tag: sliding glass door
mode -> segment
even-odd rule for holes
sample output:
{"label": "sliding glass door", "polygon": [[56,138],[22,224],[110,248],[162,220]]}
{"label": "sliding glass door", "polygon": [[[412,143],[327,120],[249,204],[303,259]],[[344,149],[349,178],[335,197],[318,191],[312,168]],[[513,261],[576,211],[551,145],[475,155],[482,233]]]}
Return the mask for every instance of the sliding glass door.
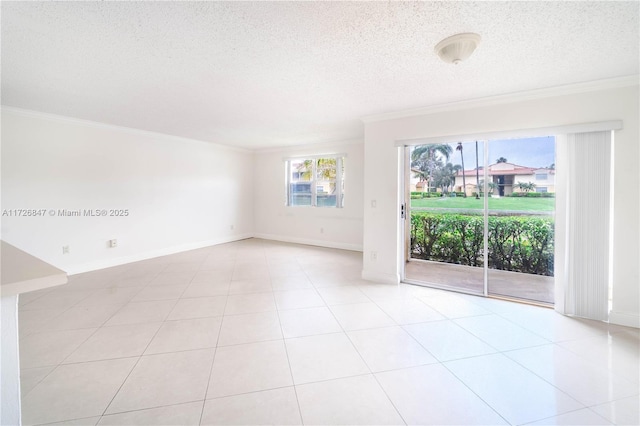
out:
{"label": "sliding glass door", "polygon": [[405,270],[405,280],[445,288],[483,295],[485,291],[484,276],[485,253],[484,248],[484,202],[479,185],[484,177],[484,143],[474,141],[449,144],[423,145],[409,148],[410,172],[410,184],[407,188],[410,224],[409,255]]}
{"label": "sliding glass door", "polygon": [[435,144],[407,147],[406,194],[407,205],[405,281],[409,282],[476,294],[522,299],[549,304],[553,304],[554,211],[555,141],[553,137],[541,138],[462,142],[450,144]]}
{"label": "sliding glass door", "polygon": [[555,137],[535,138],[488,141],[488,157],[491,163],[488,168],[488,234],[487,238],[488,264],[488,294],[549,304],[554,304],[554,224],[555,202]]}

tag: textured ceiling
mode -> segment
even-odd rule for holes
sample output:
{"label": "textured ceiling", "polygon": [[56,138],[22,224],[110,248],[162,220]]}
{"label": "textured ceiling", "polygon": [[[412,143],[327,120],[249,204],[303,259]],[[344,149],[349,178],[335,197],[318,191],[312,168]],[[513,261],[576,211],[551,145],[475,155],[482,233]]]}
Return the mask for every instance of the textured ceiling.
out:
{"label": "textured ceiling", "polygon": [[[639,73],[639,2],[503,2],[25,2],[2,2],[2,104],[11,106],[242,147],[256,148],[362,137],[361,116]],[[442,63],[432,49],[443,38],[459,32],[477,32],[483,37],[479,48],[469,60],[457,66]]]}

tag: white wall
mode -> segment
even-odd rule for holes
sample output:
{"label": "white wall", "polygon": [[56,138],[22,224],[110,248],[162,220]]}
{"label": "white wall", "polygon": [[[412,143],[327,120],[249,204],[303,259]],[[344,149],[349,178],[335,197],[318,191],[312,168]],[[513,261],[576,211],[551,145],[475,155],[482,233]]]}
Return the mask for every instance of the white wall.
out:
{"label": "white wall", "polygon": [[[255,176],[255,235],[262,238],[355,250],[362,250],[363,208],[363,162],[364,146],[362,141],[349,141],[341,143],[315,145],[273,150],[256,151],[254,160]],[[341,208],[290,207],[285,206],[285,158],[308,155],[341,154],[346,154],[345,163],[345,207]]]}
{"label": "white wall", "polygon": [[2,337],[2,344],[0,350],[0,424],[5,425],[21,425],[21,417],[20,382],[18,324],[18,295],[4,296],[0,298],[0,321]]}
{"label": "white wall", "polygon": [[[401,264],[399,255],[400,231],[398,224],[399,196],[398,177],[399,173],[397,140],[418,138],[515,130],[614,120],[623,120],[624,129],[615,134],[614,174],[615,184],[614,196],[613,301],[612,322],[640,326],[640,263],[640,199],[637,188],[640,184],[640,174],[638,164],[640,139],[639,122],[639,90],[637,84],[632,86],[607,88],[592,87],[556,95],[547,92],[543,95],[513,97],[511,101],[503,98],[485,102],[469,103],[426,112],[406,117],[366,122],[365,127],[365,159],[364,264],[363,277],[391,282],[398,281]],[[378,253],[376,263],[370,259],[372,250]],[[378,208],[371,208],[370,201],[376,199]]]}
{"label": "white wall", "polygon": [[[2,217],[2,236],[5,241],[70,273],[85,271],[183,250],[249,237],[253,235],[253,152],[152,133],[7,108],[2,108],[2,209],[47,209],[44,217]],[[129,217],[67,217],[49,216],[49,209],[129,209]],[[111,239],[118,239],[118,248],[109,248],[106,242]],[[61,248],[67,244],[71,253],[63,254]]]}

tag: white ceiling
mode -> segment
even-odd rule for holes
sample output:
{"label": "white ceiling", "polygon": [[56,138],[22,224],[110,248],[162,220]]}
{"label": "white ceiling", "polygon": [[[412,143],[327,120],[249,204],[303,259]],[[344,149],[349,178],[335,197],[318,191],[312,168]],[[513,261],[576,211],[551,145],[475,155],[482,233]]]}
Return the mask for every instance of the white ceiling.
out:
{"label": "white ceiling", "polygon": [[[639,74],[639,2],[507,2],[174,2],[2,2],[2,104],[22,108],[248,148],[257,148],[363,137],[362,116],[599,79]],[[458,32],[477,32],[483,41],[471,59],[457,66],[442,63],[432,49],[439,40]]]}

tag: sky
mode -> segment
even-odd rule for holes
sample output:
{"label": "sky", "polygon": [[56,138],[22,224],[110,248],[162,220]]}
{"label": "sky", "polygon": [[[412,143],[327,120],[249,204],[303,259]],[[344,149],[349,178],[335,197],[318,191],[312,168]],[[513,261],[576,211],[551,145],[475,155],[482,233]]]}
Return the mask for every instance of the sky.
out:
{"label": "sky", "polygon": [[[521,166],[537,168],[547,167],[555,162],[555,137],[551,136],[547,137],[542,137],[515,139],[499,140],[489,141],[489,164],[494,164],[499,157],[507,158],[507,162],[516,164]],[[475,142],[463,142],[463,150],[466,170],[475,169]],[[449,160],[452,164],[461,164],[460,153],[455,150],[457,143],[452,143],[453,152]],[[481,167],[484,162],[483,155],[484,151],[483,142],[479,140],[478,145],[478,162]]]}

